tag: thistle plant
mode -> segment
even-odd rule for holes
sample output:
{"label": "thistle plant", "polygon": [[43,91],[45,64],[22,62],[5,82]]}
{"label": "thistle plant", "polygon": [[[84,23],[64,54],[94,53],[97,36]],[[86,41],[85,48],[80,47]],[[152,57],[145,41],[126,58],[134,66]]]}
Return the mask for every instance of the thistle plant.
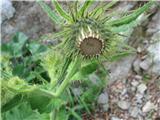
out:
{"label": "thistle plant", "polygon": [[[63,95],[67,96],[66,95],[65,91],[70,95],[68,91],[69,89],[69,85],[77,80],[82,80],[91,73],[97,69],[97,66],[99,66],[105,71],[106,71],[101,62],[108,60],[114,60],[134,52],[134,49],[127,45],[123,40],[125,36],[120,33],[125,31],[120,29],[122,27],[131,26],[133,27],[137,25],[134,23],[140,15],[149,9],[155,2],[147,2],[142,6],[132,12],[126,13],[118,19],[113,18],[114,13],[106,14],[106,13],[112,6],[116,5],[118,1],[112,1],[108,3],[103,1],[96,3],[99,5],[95,6],[95,1],[83,1],[85,2],[75,1],[69,2],[65,11],[57,0],[52,0],[51,2],[54,7],[53,11],[45,2],[38,0],[37,2],[43,9],[48,15],[51,19],[56,25],[60,26],[60,30],[56,33],[54,33],[49,36],[45,35],[40,38],[42,40],[47,38],[52,39],[59,39],[60,41],[59,45],[48,47],[47,49],[40,45],[35,43],[25,45],[27,39],[24,35],[21,34],[16,36],[15,39],[19,39],[22,35],[21,45],[14,43],[14,46],[21,46],[19,50],[21,50],[24,46],[34,56],[29,56],[26,61],[29,59],[34,59],[27,64],[33,64],[43,69],[42,71],[36,70],[38,71],[31,71],[35,76],[42,84],[33,84],[25,82],[32,77],[27,78],[21,76],[21,78],[14,74],[14,70],[11,66],[9,60],[1,61],[3,64],[4,69],[2,71],[2,79],[7,81],[2,82],[3,85],[2,90],[4,98],[2,107],[4,112],[23,101],[28,101],[33,109],[38,109],[42,113],[51,112],[50,118],[54,120],[60,120],[60,118],[55,118],[55,112],[60,111],[60,107],[67,104],[66,102],[69,98],[69,96],[62,101]],[[18,59],[24,56],[22,53],[18,54],[11,49],[10,54],[12,54],[14,59]],[[45,80],[40,74],[46,70],[49,77],[49,81]],[[80,119],[73,109],[67,108],[75,118]],[[15,110],[20,109],[21,111],[21,106],[27,107],[29,105],[22,104]],[[84,99],[79,100],[84,104],[85,108],[89,111],[85,104]],[[41,118],[46,117],[41,120],[49,120],[43,113]],[[9,112],[4,115],[6,117],[11,116]],[[2,54],[2,60],[7,56]],[[6,46],[9,48],[12,48],[11,44]],[[71,95],[69,99],[72,99]],[[72,102],[73,106],[75,104]],[[32,113],[31,111],[28,113]]]}
{"label": "thistle plant", "polygon": [[[105,12],[111,7],[117,3],[117,1],[112,1],[107,4],[104,2],[99,2],[99,6],[93,8],[94,1],[85,1],[82,6],[78,1],[69,3],[68,7],[68,11],[63,9],[61,5],[55,0],[51,0],[52,4],[54,5],[55,11],[52,11],[43,1],[38,1],[39,4],[53,21],[61,26],[61,30],[57,33],[53,34],[52,38],[58,38],[62,41],[57,47],[53,48],[53,52],[60,52],[64,59],[64,66],[63,64],[59,75],[60,77],[56,80],[52,81],[52,85],[56,85],[58,81],[63,81],[58,89],[55,93],[55,96],[59,96],[64,89],[70,82],[72,77],[76,74],[78,70],[80,70],[84,63],[100,62],[101,61],[109,58],[113,54],[117,52],[116,50],[119,50],[119,44],[122,44],[122,35],[112,30],[112,28],[118,27],[123,25],[127,25],[133,21],[145,11],[149,9],[153,2],[149,2],[144,5],[136,10],[132,13],[124,16],[118,19],[113,19],[112,13],[106,16]],[[66,70],[70,67],[73,67],[68,71]],[[127,50],[130,51],[129,47],[127,47]],[[88,9],[91,8],[91,10]]]}

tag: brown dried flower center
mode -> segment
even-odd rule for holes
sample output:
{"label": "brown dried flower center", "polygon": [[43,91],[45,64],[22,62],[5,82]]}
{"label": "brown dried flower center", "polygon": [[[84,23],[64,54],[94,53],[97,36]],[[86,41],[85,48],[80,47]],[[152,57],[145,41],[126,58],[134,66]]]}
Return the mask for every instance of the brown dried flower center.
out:
{"label": "brown dried flower center", "polygon": [[103,44],[101,40],[96,38],[91,37],[87,37],[89,38],[85,38],[81,43],[80,46],[80,50],[83,55],[88,56],[94,56],[100,54],[102,50]]}

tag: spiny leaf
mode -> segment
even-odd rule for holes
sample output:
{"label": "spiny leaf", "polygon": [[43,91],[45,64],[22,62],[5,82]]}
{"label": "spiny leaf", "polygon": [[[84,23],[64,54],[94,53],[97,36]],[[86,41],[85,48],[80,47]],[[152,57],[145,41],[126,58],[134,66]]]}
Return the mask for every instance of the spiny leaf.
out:
{"label": "spiny leaf", "polygon": [[72,18],[69,16],[70,15],[65,12],[57,1],[58,0],[52,0],[53,5],[54,3],[55,8],[60,15],[69,22],[72,22]]}
{"label": "spiny leaf", "polygon": [[114,62],[112,61],[118,60],[132,54],[134,52],[126,51],[122,51],[124,52],[117,53],[109,57],[108,60],[109,61]]}
{"label": "spiny leaf", "polygon": [[76,73],[72,78],[72,80],[81,80],[85,78],[86,77],[88,77],[86,76],[94,72],[94,70],[95,72],[98,66],[98,63],[96,62],[92,62],[88,64],[81,67],[79,72]]}
{"label": "spiny leaf", "polygon": [[119,0],[114,0],[112,1],[105,6],[104,9],[107,10],[117,3],[118,1]]}
{"label": "spiny leaf", "polygon": [[30,105],[28,103],[24,102],[25,103],[22,103],[12,109],[8,111],[3,114],[2,115],[3,120],[49,120],[49,115],[47,114],[41,114],[36,111],[32,110]]}
{"label": "spiny leaf", "polygon": [[45,34],[39,37],[41,38],[38,39],[36,40],[43,41],[50,40],[54,40],[58,38],[62,38],[61,39],[70,32],[68,29],[64,29],[66,30],[62,30],[59,32],[55,33],[51,33]]}
{"label": "spiny leaf", "polygon": [[92,5],[94,1],[92,0],[87,1],[89,0],[85,1],[85,2],[79,11],[78,14],[79,17],[84,16],[85,11]]}
{"label": "spiny leaf", "polygon": [[54,51],[52,48],[51,50],[48,50],[45,54],[45,58],[43,54],[42,59],[41,66],[42,64],[43,68],[48,72],[49,78],[50,76],[52,86],[54,86],[57,82],[60,74],[61,76],[62,72],[61,70],[63,63],[62,56],[58,51]]}
{"label": "spiny leaf", "polygon": [[151,6],[151,4],[152,6],[154,2],[152,1],[150,2],[149,2],[143,6],[136,10],[131,14],[123,17],[117,20],[113,20],[113,21],[106,22],[106,25],[113,26],[118,26],[122,25],[127,24],[133,21],[141,14],[145,11],[149,9]]}
{"label": "spiny leaf", "polygon": [[[93,10],[93,12],[91,12],[91,15],[89,15],[93,17],[94,16],[96,19],[99,15],[102,15],[108,9],[117,3],[118,1],[112,1],[110,3],[107,4],[105,3],[105,4],[102,3],[102,5],[99,6],[99,7],[97,7]],[[104,2],[104,1],[103,1]]]}
{"label": "spiny leaf", "polygon": [[51,19],[52,21],[58,24],[61,24],[61,20],[56,14],[56,12],[55,14],[53,10],[51,10],[51,9],[45,2],[38,0],[37,1],[42,8],[48,15]]}
{"label": "spiny leaf", "polygon": [[74,15],[76,19],[78,16],[78,9],[79,3],[78,5],[78,0],[76,0],[74,4],[74,7],[75,15]]}
{"label": "spiny leaf", "polygon": [[60,74],[58,79],[60,83],[61,82],[61,80],[62,82],[65,77],[67,72],[67,68],[68,69],[70,64],[72,61],[73,60],[69,57],[66,57],[64,61],[65,61],[61,70],[61,74]]}

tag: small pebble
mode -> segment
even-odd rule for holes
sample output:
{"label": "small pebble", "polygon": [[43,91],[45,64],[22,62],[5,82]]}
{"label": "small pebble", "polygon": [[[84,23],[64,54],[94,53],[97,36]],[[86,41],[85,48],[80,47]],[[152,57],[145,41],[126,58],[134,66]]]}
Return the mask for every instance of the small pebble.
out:
{"label": "small pebble", "polygon": [[145,71],[149,69],[152,63],[153,62],[149,59],[147,59],[145,60],[140,63],[140,67],[144,70],[145,70]]}
{"label": "small pebble", "polygon": [[105,93],[100,94],[98,98],[98,104],[108,104],[108,95],[105,91]]}
{"label": "small pebble", "polygon": [[131,116],[131,117],[136,118],[137,118],[139,112],[139,108],[137,107],[132,107],[129,112]]}
{"label": "small pebble", "polygon": [[144,112],[148,112],[152,110],[156,109],[156,106],[152,103],[149,101],[143,106],[142,111]]}
{"label": "small pebble", "polygon": [[138,75],[136,75],[135,78],[137,80],[142,80],[142,76]]}
{"label": "small pebble", "polygon": [[133,63],[133,69],[136,73],[140,73],[141,72],[140,68],[140,64],[141,60],[140,59],[136,59]]}
{"label": "small pebble", "polygon": [[117,117],[111,117],[111,120],[123,120]]}
{"label": "small pebble", "polygon": [[141,105],[142,101],[143,95],[139,93],[138,93],[134,96],[136,96],[136,103],[140,103]]}
{"label": "small pebble", "polygon": [[135,87],[140,83],[137,81],[132,81],[131,84],[131,85]]}
{"label": "small pebble", "polygon": [[145,94],[143,93],[147,90],[147,86],[146,85],[142,83],[143,84],[141,84],[137,87],[137,91],[142,94]]}
{"label": "small pebble", "polygon": [[120,101],[117,103],[119,107],[123,110],[127,110],[130,106],[130,103],[126,101]]}

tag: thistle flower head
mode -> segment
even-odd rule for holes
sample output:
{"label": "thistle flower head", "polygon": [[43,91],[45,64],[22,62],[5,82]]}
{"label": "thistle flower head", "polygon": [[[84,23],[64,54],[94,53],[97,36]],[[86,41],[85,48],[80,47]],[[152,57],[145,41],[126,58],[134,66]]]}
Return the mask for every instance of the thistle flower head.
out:
{"label": "thistle flower head", "polygon": [[59,32],[59,38],[62,39],[62,43],[61,47],[63,51],[67,56],[71,56],[73,58],[76,56],[74,55],[79,56],[85,58],[91,58],[103,56],[103,55],[113,51],[113,43],[115,46],[115,41],[118,37],[120,35],[113,31],[112,30],[113,27],[119,27],[119,26],[127,24],[133,21],[141,14],[149,8],[153,3],[151,2],[146,3],[145,5],[136,10],[132,13],[126,16],[124,16],[119,19],[114,20],[113,21],[112,16],[104,14],[106,13],[104,12],[117,3],[117,1],[113,1],[107,4],[107,3],[103,1],[98,3],[100,4],[94,8],[95,9],[89,10],[90,6],[94,5],[94,1],[86,1],[82,4],[81,4],[77,1],[70,3],[69,4],[69,12],[67,13],[56,0],[52,0],[53,6],[54,4],[55,9],[61,17],[60,17],[55,13],[50,11],[50,7],[49,9],[43,2],[39,1],[40,4],[48,14],[51,19],[55,22],[61,25],[62,25],[62,31]]}

